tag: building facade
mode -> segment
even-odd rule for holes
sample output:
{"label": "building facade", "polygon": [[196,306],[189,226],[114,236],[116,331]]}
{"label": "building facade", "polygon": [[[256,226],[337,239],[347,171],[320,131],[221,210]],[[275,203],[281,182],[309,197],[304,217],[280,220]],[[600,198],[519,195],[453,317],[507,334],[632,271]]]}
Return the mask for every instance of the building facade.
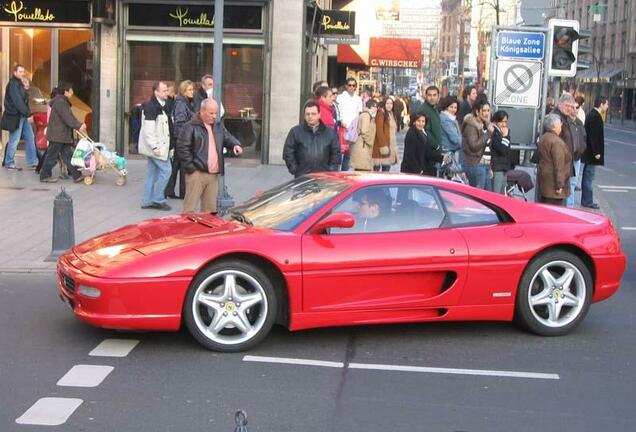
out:
{"label": "building facade", "polygon": [[[0,18],[0,44],[2,64],[0,82],[2,91],[11,75],[11,67],[17,63],[23,64],[33,84],[32,99],[41,102],[49,97],[52,87],[60,81],[69,81],[77,94],[72,101],[75,114],[90,126],[92,136],[107,146],[127,156],[136,155],[141,115],[141,104],[152,96],[152,82],[162,81],[176,86],[185,79],[198,83],[203,74],[213,73],[214,5],[212,1],[188,0],[23,0],[4,3]],[[323,72],[320,65],[326,64],[326,50],[316,46],[308,28],[311,24],[312,11],[317,6],[329,8],[330,0],[316,2],[305,0],[225,0],[224,14],[222,100],[225,110],[224,124],[245,146],[244,158],[261,163],[282,163],[282,149],[288,129],[299,122],[300,107],[314,78]],[[34,103],[34,108],[46,111],[46,104]]]}
{"label": "building facade", "polygon": [[580,64],[590,65],[587,69],[579,71],[574,79],[565,82],[566,86],[575,87],[577,92],[587,96],[589,110],[594,97],[598,95],[608,96],[610,103],[609,119],[633,119],[636,115],[633,110],[636,87],[636,19],[635,14],[636,0],[609,0],[600,4],[596,1],[588,0],[553,0],[554,17],[558,18],[578,20],[581,28],[590,31],[591,37],[581,41],[580,46],[588,46],[587,52],[581,52],[579,56]]}

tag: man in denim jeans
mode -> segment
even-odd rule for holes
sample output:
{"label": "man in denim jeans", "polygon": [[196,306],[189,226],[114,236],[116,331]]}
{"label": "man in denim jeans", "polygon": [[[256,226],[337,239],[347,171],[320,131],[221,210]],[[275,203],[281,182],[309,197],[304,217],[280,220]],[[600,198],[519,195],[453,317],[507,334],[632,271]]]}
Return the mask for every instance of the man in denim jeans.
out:
{"label": "man in denim jeans", "polygon": [[5,156],[4,165],[6,169],[20,171],[21,168],[16,167],[14,158],[19,141],[22,137],[25,142],[26,158],[26,162],[28,169],[35,170],[38,164],[37,156],[34,139],[34,135],[32,127],[33,121],[33,117],[29,107],[27,94],[22,81],[26,74],[25,69],[21,64],[16,64],[13,69],[13,76],[7,85],[5,90],[3,128],[9,131],[10,133]]}
{"label": "man in denim jeans", "polygon": [[168,86],[163,82],[154,82],[153,87],[153,97],[143,105],[142,122],[139,143],[139,149],[140,153],[148,156],[148,162],[141,208],[169,211],[171,207],[166,203],[165,188],[171,173],[171,163],[169,159],[171,128],[166,106],[166,102],[168,95]]}

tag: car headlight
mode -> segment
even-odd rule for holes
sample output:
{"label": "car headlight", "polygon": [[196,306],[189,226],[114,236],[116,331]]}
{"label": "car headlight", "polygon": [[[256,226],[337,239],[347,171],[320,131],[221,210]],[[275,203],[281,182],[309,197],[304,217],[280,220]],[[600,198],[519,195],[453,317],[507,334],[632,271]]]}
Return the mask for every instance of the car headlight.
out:
{"label": "car headlight", "polygon": [[84,285],[80,285],[79,289],[79,293],[85,296],[93,298],[98,298],[101,294],[100,290],[96,288]]}

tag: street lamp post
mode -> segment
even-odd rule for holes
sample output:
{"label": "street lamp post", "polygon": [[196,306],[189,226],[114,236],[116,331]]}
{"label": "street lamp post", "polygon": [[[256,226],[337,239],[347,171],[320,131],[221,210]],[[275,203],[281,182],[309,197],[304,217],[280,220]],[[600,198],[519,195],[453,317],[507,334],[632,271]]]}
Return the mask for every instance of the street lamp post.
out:
{"label": "street lamp post", "polygon": [[[220,108],[222,99],[223,61],[223,39],[224,17],[224,0],[214,0],[214,6],[215,10],[214,15],[214,34],[213,57],[214,95],[215,100],[218,102]],[[217,208],[218,214],[223,214],[230,208],[234,206],[234,200],[227,190],[225,183],[225,174],[220,174],[218,184]],[[216,121],[215,134],[215,141],[218,143],[223,143],[222,121],[219,108],[219,114]]]}

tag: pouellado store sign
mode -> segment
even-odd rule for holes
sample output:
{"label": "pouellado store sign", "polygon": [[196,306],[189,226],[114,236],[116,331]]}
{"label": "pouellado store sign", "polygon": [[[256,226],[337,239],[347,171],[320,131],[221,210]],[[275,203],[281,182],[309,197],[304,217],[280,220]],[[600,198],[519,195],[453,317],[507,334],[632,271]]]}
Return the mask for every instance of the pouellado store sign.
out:
{"label": "pouellado store sign", "polygon": [[321,36],[355,36],[355,11],[325,10],[323,10],[320,21],[319,30]]}
{"label": "pouellado store sign", "polygon": [[89,1],[61,0],[57,1],[51,0],[15,0],[0,2],[0,21],[5,24],[9,23],[13,25],[26,24],[32,25],[36,24],[49,25],[72,24],[90,24],[91,20],[90,7]]}
{"label": "pouellado store sign", "polygon": [[[140,4],[128,4],[128,26],[192,29],[214,29],[214,5],[196,5],[184,3],[177,5],[138,3]],[[224,7],[224,28],[228,29],[249,30],[262,30],[262,8],[258,6],[236,6],[230,5]]]}

